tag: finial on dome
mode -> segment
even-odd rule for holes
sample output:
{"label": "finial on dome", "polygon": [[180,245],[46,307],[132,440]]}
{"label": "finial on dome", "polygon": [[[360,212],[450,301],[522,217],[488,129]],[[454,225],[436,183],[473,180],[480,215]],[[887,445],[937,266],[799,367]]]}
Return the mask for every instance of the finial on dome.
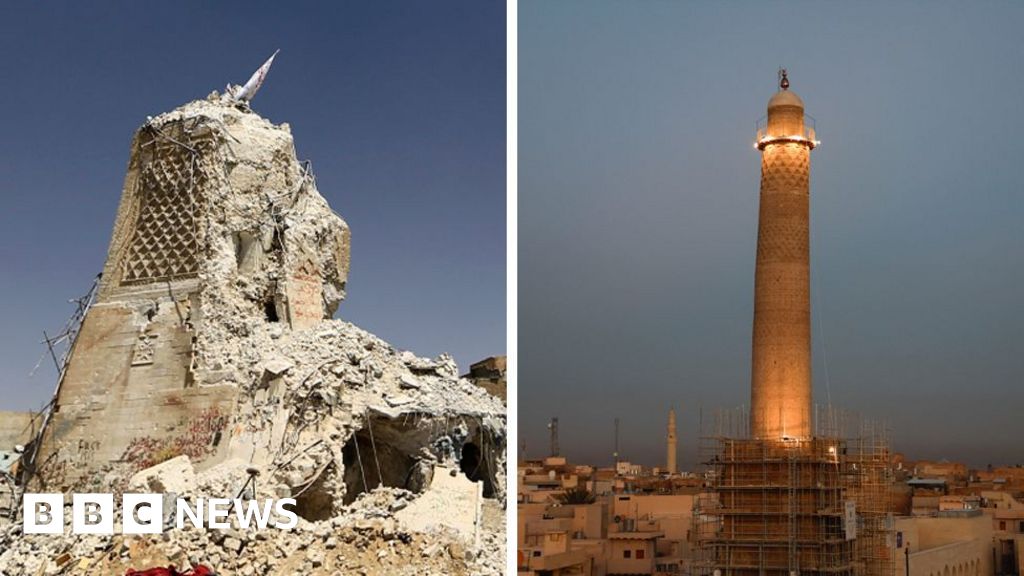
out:
{"label": "finial on dome", "polygon": [[787,76],[787,72],[785,68],[780,68],[778,73],[779,75],[779,85],[781,90],[788,90],[789,86],[789,81]]}

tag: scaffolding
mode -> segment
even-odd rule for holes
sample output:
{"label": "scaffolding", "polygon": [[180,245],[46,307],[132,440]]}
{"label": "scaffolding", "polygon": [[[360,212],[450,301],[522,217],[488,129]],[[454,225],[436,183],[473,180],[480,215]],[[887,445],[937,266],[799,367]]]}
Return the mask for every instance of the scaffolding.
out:
{"label": "scaffolding", "polygon": [[893,474],[890,464],[890,446],[887,428],[877,423],[869,421],[860,421],[858,436],[848,440],[847,469],[847,485],[849,497],[856,504],[858,531],[856,542],[855,557],[858,562],[858,574],[869,576],[894,576],[896,563],[894,535],[895,527],[892,496]]}
{"label": "scaffolding", "polygon": [[[17,483],[22,492],[27,488],[31,480],[37,473],[44,463],[37,462],[44,437],[56,409],[58,400],[76,343],[87,313],[95,303],[103,274],[97,274],[88,291],[84,296],[68,301],[77,307],[65,324],[60,333],[52,337],[44,331],[44,342],[57,371],[57,381],[54,393],[39,415],[33,418],[31,423],[34,433],[26,456],[23,460]],[[35,429],[35,421],[38,416],[42,417],[41,425]],[[42,356],[30,375],[35,373],[43,359]]]}
{"label": "scaffolding", "polygon": [[706,466],[704,490],[695,502],[694,529],[697,553],[693,573],[701,575],[719,574],[725,576],[813,574],[817,575],[894,576],[895,565],[892,547],[893,521],[891,513],[889,451],[886,429],[833,410],[815,411],[815,435],[808,439],[757,439],[749,437],[749,419],[743,409],[717,413],[710,436],[701,431],[701,456]]}

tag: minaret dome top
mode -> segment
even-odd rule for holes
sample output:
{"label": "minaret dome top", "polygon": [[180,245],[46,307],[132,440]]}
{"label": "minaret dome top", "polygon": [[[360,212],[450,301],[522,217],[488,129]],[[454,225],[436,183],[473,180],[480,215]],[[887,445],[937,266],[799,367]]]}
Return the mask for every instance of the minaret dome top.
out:
{"label": "minaret dome top", "polygon": [[804,106],[801,98],[795,93],[788,90],[780,90],[773,95],[768,104],[768,109],[770,110],[777,107],[784,106],[795,106],[803,109]]}
{"label": "minaret dome top", "polygon": [[789,89],[790,83],[785,69],[779,69],[779,89],[771,98],[768,103],[766,116],[757,122],[757,138],[753,146],[762,151],[769,145],[775,143],[795,143],[807,146],[812,149],[817,146],[818,142],[816,138],[813,119],[809,117],[810,125],[806,125],[803,101],[797,94]]}

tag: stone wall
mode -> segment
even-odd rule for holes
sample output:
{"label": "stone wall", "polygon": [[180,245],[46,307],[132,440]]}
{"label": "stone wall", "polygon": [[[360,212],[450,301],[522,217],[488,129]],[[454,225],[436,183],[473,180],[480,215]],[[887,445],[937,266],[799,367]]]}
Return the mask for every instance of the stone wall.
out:
{"label": "stone wall", "polygon": [[16,445],[24,445],[28,443],[32,436],[34,431],[33,424],[33,418],[39,416],[29,412],[0,411],[0,450],[10,450]]}
{"label": "stone wall", "polygon": [[484,359],[471,365],[469,373],[462,377],[471,379],[474,384],[504,401],[507,401],[507,361],[506,356],[497,356]]}

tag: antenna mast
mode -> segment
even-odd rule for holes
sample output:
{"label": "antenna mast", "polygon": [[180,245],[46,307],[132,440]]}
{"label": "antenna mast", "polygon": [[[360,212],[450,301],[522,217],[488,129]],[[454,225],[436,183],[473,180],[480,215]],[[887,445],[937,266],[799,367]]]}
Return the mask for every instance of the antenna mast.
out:
{"label": "antenna mast", "polygon": [[619,419],[617,416],[614,420],[614,449],[613,456],[615,464],[617,465],[619,461]]}
{"label": "antenna mast", "polygon": [[553,416],[548,426],[550,433],[550,455],[553,457],[559,456],[558,423],[558,418]]}

